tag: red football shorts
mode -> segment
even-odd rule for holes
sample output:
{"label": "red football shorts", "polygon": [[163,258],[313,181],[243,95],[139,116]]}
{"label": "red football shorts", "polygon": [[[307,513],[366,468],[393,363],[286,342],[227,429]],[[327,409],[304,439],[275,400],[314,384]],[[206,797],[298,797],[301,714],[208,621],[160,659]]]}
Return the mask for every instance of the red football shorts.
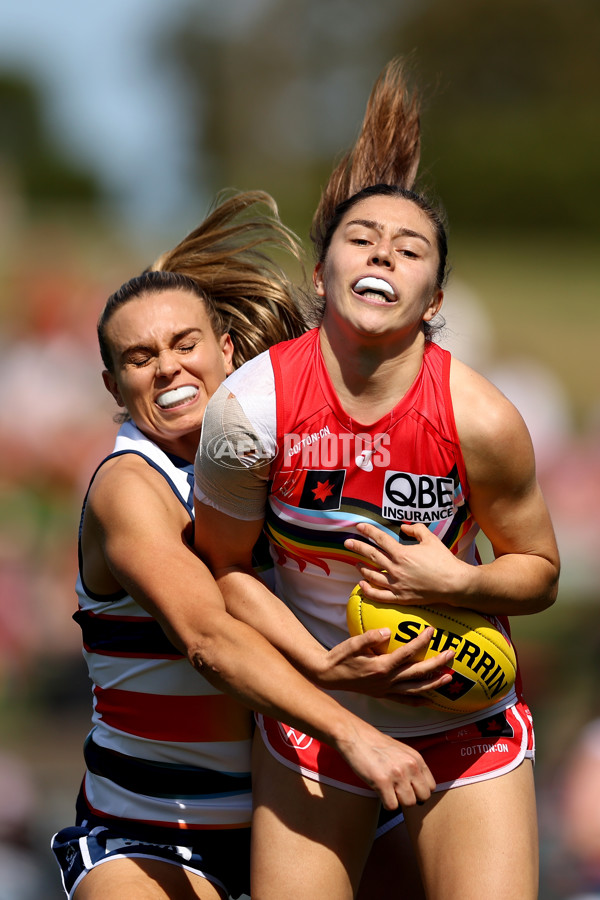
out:
{"label": "red football shorts", "polygon": [[[500,776],[514,769],[526,758],[534,758],[535,747],[533,725],[530,711],[524,703],[519,702],[507,710],[481,719],[474,723],[422,737],[403,738],[403,743],[410,745],[420,753],[429,767],[436,782],[436,792]],[[269,717],[257,714],[257,721],[264,743],[272,755],[284,765],[309,778],[351,792],[367,796],[377,796],[371,787],[359,778],[336,750],[317,740]]]}

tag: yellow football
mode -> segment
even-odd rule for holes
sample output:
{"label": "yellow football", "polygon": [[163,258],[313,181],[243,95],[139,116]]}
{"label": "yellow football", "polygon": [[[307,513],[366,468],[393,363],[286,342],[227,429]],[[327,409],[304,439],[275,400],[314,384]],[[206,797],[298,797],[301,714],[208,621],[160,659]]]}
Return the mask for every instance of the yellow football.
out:
{"label": "yellow football", "polygon": [[439,604],[426,606],[400,606],[368,600],[357,585],[351,593],[347,608],[347,619],[350,635],[358,635],[370,629],[388,627],[391,631],[388,653],[416,637],[430,624],[435,629],[432,639],[423,658],[429,658],[447,649],[455,649],[455,654],[451,669],[453,676],[452,681],[438,689],[428,691],[421,695],[427,701],[427,705],[438,709],[460,713],[472,713],[487,708],[504,698],[514,686],[517,667],[516,655],[510,639],[498,620],[468,609]]}

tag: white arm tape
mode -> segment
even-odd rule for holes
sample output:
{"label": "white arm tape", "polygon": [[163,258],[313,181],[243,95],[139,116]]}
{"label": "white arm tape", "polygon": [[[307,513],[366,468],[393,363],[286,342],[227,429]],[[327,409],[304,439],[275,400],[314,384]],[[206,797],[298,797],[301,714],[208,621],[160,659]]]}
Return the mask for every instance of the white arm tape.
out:
{"label": "white arm tape", "polygon": [[253,427],[234,394],[223,383],[209,401],[204,415],[200,442],[195,461],[195,496],[202,502],[235,518],[248,521],[263,519],[265,511],[270,466],[276,452],[276,446],[267,446]]}

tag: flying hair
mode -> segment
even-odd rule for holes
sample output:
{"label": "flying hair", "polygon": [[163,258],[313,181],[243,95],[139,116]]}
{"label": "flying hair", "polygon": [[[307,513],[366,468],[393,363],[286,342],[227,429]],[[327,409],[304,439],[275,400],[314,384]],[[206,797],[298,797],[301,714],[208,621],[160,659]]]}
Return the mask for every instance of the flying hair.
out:
{"label": "flying hair", "polygon": [[280,220],[275,200],[264,191],[249,191],[230,194],[221,193],[205,220],[170,251],[163,253],[150,267],[150,271],[172,272],[191,277],[209,298],[223,324],[223,330],[230,333],[234,346],[233,361],[235,368],[277,342],[297,336],[306,330],[303,308],[304,295],[290,280],[283,269],[272,257],[280,252],[301,264],[302,252],[299,240]]}
{"label": "flying hair", "polygon": [[410,190],[416,178],[420,157],[420,101],[417,93],[408,87],[406,76],[406,65],[402,59],[396,57],[386,65],[372,89],[359,135],[352,149],[347,152],[335,168],[322,192],[321,198],[313,219],[310,236],[315,246],[317,258],[321,259],[326,236],[338,205],[366,188],[380,183]]}

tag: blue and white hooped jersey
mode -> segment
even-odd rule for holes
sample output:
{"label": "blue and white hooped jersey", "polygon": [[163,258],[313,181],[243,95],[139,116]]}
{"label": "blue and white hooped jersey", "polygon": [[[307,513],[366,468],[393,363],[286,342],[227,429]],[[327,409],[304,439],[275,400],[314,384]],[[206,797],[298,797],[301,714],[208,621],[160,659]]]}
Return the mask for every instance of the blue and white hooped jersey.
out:
{"label": "blue and white hooped jersey", "polygon": [[[251,717],[249,711],[207,682],[169,641],[157,621],[123,591],[111,596],[99,596],[86,588],[80,550],[80,568],[77,586],[79,609],[74,618],[82,628],[84,655],[93,685],[93,727],[87,739],[84,752],[87,767],[79,800],[79,814],[167,828],[194,829],[243,827],[249,824],[251,811],[250,770]],[[138,454],[166,479],[193,521],[193,465],[167,455],[141,433],[132,422],[126,422],[119,431],[113,453],[107,459],[126,453]]]}

